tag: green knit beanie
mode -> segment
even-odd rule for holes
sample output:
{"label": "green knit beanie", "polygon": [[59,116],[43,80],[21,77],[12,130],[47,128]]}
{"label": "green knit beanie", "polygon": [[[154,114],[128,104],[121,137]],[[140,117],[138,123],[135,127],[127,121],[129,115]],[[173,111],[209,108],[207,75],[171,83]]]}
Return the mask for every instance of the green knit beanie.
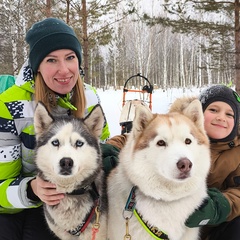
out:
{"label": "green knit beanie", "polygon": [[76,54],[78,58],[79,64],[79,68],[81,64],[81,46],[79,41],[73,29],[60,19],[52,18],[48,18],[44,20],[36,23],[29,29],[26,35],[26,41],[29,45],[30,49],[29,58],[29,62],[34,74],[36,74],[39,66],[42,61],[47,55],[53,51],[61,49],[68,49],[73,50]]}

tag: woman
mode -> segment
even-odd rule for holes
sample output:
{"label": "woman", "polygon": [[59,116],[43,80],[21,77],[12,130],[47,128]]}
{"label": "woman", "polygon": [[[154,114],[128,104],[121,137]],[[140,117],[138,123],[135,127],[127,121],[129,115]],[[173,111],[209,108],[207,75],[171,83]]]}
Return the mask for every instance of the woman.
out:
{"label": "woman", "polygon": [[[43,216],[41,205],[42,201],[50,205],[57,205],[64,195],[57,192],[53,184],[46,182],[35,176],[35,168],[33,160],[34,156],[35,139],[33,125],[33,115],[36,102],[41,101],[46,105],[51,114],[55,116],[67,114],[82,118],[88,114],[95,105],[99,103],[99,99],[95,90],[90,86],[82,82],[79,72],[81,63],[81,46],[72,28],[59,19],[53,18],[49,18],[42,21],[35,23],[27,33],[26,40],[30,47],[29,58],[29,62],[23,66],[16,80],[15,84],[0,95],[0,212],[0,222],[1,228],[0,235],[0,239],[18,240],[41,239],[55,239],[48,229]],[[106,120],[101,138],[102,141],[106,140],[109,136],[108,126]]]}

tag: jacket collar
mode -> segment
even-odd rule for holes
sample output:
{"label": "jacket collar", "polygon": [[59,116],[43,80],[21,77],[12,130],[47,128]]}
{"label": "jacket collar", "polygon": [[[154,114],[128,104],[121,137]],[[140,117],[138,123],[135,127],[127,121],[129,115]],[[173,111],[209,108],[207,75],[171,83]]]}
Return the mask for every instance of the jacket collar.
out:
{"label": "jacket collar", "polygon": [[213,143],[213,141],[210,145],[211,150],[219,151],[220,152],[224,150],[227,150],[240,145],[240,137],[236,136],[238,137],[235,137],[232,141],[224,142],[219,142]]}
{"label": "jacket collar", "polygon": [[23,65],[16,79],[15,84],[20,87],[32,93],[34,93],[34,77],[33,72],[31,68],[28,63],[28,61],[26,61]]}

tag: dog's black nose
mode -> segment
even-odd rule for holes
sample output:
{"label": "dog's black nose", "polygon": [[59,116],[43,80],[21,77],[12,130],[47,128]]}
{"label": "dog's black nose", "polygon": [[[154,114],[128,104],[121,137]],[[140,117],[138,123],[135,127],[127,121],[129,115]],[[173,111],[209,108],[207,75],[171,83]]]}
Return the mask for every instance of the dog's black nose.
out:
{"label": "dog's black nose", "polygon": [[180,171],[184,173],[188,173],[190,171],[192,167],[192,163],[189,159],[185,158],[180,159],[177,163],[177,166]]}
{"label": "dog's black nose", "polygon": [[60,160],[60,164],[59,162],[61,169],[61,174],[66,175],[67,175],[71,174],[71,170],[73,166],[73,160],[70,158],[63,158]]}

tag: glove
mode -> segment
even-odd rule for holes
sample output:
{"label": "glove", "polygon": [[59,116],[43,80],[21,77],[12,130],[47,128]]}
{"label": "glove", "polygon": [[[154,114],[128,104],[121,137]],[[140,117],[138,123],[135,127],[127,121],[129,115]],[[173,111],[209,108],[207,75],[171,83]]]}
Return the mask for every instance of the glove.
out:
{"label": "glove", "polygon": [[230,205],[228,201],[225,197],[218,189],[214,188],[209,188],[208,191],[208,196],[204,201],[200,207],[191,215],[190,216],[185,223],[186,226],[191,228],[195,227],[199,227],[205,225],[217,225],[223,222],[225,222],[230,212]]}
{"label": "glove", "polygon": [[116,147],[110,144],[100,144],[102,153],[103,163],[104,170],[107,175],[108,175],[113,168],[115,168],[118,163],[118,157],[120,150]]}

